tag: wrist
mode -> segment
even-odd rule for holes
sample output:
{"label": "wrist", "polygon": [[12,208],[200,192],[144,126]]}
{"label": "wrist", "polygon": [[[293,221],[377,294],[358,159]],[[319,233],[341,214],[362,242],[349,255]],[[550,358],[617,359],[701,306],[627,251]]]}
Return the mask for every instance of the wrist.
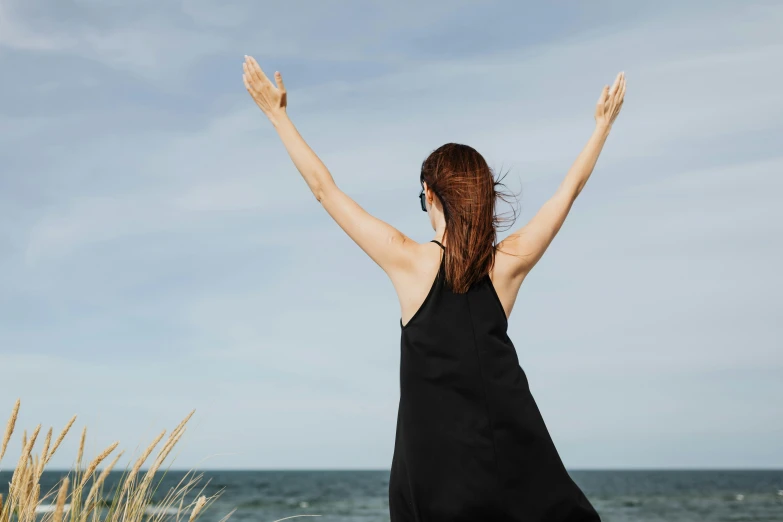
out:
{"label": "wrist", "polygon": [[609,135],[611,128],[611,124],[603,123],[597,123],[594,132],[600,136],[604,138],[605,138]]}
{"label": "wrist", "polygon": [[281,123],[285,122],[288,118],[287,112],[284,107],[275,111],[267,115],[267,116],[274,127],[278,127]]}

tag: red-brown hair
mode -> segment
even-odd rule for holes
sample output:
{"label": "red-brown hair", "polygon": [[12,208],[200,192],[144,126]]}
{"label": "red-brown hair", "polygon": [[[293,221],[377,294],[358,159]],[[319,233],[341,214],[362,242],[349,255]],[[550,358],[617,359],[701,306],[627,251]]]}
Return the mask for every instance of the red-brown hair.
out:
{"label": "red-brown hair", "polygon": [[[488,274],[494,263],[497,238],[497,227],[503,221],[496,213],[496,202],[498,198],[507,202],[508,194],[497,190],[503,178],[495,180],[494,173],[480,153],[471,147],[463,144],[447,143],[433,151],[422,164],[420,181],[427,184],[439,198],[443,208],[445,220],[444,240],[448,242],[445,254],[446,281],[454,293],[464,293],[476,282]],[[516,220],[516,213],[514,209],[512,223]]]}

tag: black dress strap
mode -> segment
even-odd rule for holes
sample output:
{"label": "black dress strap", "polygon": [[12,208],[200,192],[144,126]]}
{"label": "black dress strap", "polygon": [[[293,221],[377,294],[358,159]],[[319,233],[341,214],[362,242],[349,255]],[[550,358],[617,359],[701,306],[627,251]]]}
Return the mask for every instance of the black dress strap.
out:
{"label": "black dress strap", "polygon": [[433,242],[437,244],[444,250],[445,250],[445,248],[439,241],[435,240],[431,240],[431,242]]}

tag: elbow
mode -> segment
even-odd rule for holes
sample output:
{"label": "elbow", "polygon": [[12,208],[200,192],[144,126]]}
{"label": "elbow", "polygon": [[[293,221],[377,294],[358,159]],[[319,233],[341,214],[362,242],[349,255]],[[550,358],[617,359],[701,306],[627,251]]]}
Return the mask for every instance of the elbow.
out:
{"label": "elbow", "polygon": [[315,198],[319,203],[322,203],[325,196],[325,192],[322,187],[317,187],[312,191]]}
{"label": "elbow", "polygon": [[323,203],[326,198],[331,194],[333,194],[336,188],[336,184],[323,184],[315,187],[312,191],[316,199],[319,203]]}
{"label": "elbow", "polygon": [[559,198],[565,199],[569,208],[573,203],[578,196],[582,189],[584,185],[583,183],[574,183],[576,184],[560,185],[558,193]]}
{"label": "elbow", "polygon": [[581,192],[584,186],[585,186],[586,180],[582,181],[579,181],[570,185],[570,186],[566,187],[566,192],[568,197],[570,197],[571,201],[575,200]]}

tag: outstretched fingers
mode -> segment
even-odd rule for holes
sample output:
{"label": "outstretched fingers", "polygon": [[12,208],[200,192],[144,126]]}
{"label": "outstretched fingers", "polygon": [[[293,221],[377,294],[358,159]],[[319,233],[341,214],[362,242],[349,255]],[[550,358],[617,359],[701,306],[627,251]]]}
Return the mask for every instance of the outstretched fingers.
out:
{"label": "outstretched fingers", "polygon": [[283,82],[282,77],[280,72],[276,72],[275,75],[275,81],[279,90],[285,92],[285,87]]}
{"label": "outstretched fingers", "polygon": [[621,103],[623,102],[626,89],[626,81],[624,71],[623,74],[621,87],[621,91],[619,96],[620,102]]}
{"label": "outstretched fingers", "polygon": [[615,95],[613,104],[616,112],[619,112],[621,106],[624,100],[625,88],[625,76],[623,71],[621,78],[617,91]]}
{"label": "outstretched fingers", "polygon": [[622,73],[618,73],[609,91],[609,97],[611,98],[617,93],[621,78]]}
{"label": "outstretched fingers", "polygon": [[624,72],[620,72],[610,93],[610,101],[611,105],[616,106],[622,102],[625,90],[625,79]]}
{"label": "outstretched fingers", "polygon": [[624,99],[626,85],[624,72],[619,72],[612,85],[605,85],[602,90],[596,105],[596,121],[603,124],[607,124],[611,125],[621,109]]}
{"label": "outstretched fingers", "polygon": [[270,85],[272,85],[272,83],[265,74],[258,63],[252,56],[248,56],[249,65],[254,78],[260,82],[265,82]]}
{"label": "outstretched fingers", "polygon": [[602,90],[597,102],[597,106],[605,103],[608,97],[608,93],[609,87],[608,85],[605,85]]}
{"label": "outstretched fingers", "polygon": [[243,80],[243,82],[247,90],[252,94],[252,87],[249,80],[249,72],[247,68],[247,64],[243,64],[243,71],[244,71],[242,76]]}
{"label": "outstretched fingers", "polygon": [[613,110],[612,121],[616,118],[620,111],[622,107],[624,101],[624,97],[626,85],[624,72],[623,71],[621,81],[618,87],[618,90],[613,101]]}

